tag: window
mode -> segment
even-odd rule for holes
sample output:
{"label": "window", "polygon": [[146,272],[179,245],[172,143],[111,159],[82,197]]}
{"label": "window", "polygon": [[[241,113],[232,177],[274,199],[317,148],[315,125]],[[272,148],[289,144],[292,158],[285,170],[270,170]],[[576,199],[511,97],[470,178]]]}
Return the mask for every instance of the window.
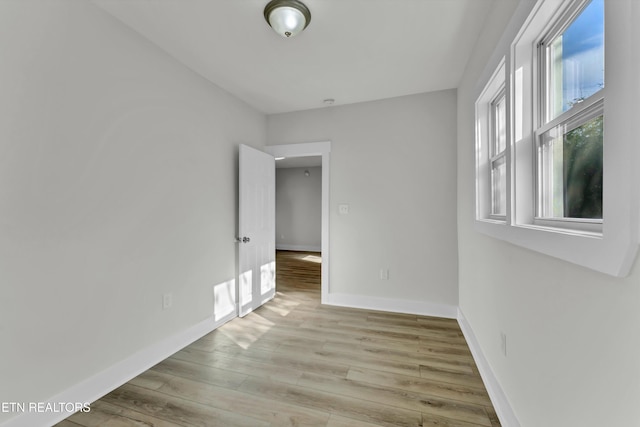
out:
{"label": "window", "polygon": [[521,2],[491,58],[502,58],[492,74],[490,68],[483,72],[485,86],[479,86],[475,107],[476,199],[475,229],[490,236],[579,265],[616,276],[627,275],[635,259],[640,239],[640,167],[640,147],[633,124],[638,118],[638,76],[640,72],[640,52],[636,45],[640,32],[636,17],[640,16],[640,3],[636,0],[539,0],[535,3]]}
{"label": "window", "polygon": [[506,111],[506,94],[503,86],[501,91],[491,104],[491,138],[490,147],[491,187],[491,214],[495,216],[506,217]]}
{"label": "window", "polygon": [[536,131],[537,155],[536,218],[546,220],[560,220],[565,222],[560,226],[571,226],[566,222],[583,223],[582,229],[588,227],[587,223],[597,224],[602,222],[604,89],[604,0],[592,0],[588,2],[578,2],[563,13],[549,32],[538,42],[540,103],[539,125]]}
{"label": "window", "polygon": [[477,136],[476,140],[478,193],[477,202],[477,218],[482,219],[501,221],[506,221],[507,209],[507,100],[505,85],[505,64],[503,59],[476,104],[476,128]]}

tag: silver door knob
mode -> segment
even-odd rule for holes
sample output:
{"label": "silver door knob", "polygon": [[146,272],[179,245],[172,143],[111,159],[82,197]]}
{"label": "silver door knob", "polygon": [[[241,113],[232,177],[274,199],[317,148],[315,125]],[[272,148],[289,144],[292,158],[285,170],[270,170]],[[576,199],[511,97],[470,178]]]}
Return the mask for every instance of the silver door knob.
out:
{"label": "silver door knob", "polygon": [[247,243],[250,242],[250,238],[248,237],[243,237],[242,240],[243,243]]}

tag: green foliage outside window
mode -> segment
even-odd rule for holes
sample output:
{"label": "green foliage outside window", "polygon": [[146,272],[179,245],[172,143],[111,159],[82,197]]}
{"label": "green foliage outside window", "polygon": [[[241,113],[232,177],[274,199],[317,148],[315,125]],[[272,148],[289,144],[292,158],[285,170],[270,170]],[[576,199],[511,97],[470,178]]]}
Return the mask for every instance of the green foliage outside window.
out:
{"label": "green foliage outside window", "polygon": [[602,219],[603,171],[603,116],[598,116],[579,127],[568,132],[564,135],[563,152],[564,192],[564,216],[570,218],[579,218]]}

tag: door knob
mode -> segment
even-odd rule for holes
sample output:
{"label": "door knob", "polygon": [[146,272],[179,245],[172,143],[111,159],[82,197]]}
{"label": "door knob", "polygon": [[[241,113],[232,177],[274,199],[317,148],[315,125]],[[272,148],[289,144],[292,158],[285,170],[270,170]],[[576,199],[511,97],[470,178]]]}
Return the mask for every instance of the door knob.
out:
{"label": "door knob", "polygon": [[250,238],[245,236],[246,237],[238,237],[236,238],[236,242],[241,243],[246,243],[250,242]]}

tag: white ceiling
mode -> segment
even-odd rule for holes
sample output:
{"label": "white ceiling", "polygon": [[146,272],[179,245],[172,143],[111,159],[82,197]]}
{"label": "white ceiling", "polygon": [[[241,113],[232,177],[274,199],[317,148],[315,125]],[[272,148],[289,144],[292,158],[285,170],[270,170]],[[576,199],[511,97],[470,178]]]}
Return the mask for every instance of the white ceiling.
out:
{"label": "white ceiling", "polygon": [[263,10],[268,0],[91,0],[153,42],[193,70],[266,114],[294,111],[322,107],[324,98],[334,98],[337,105],[380,99],[457,87],[469,56],[494,0],[303,0],[313,14],[309,27],[295,38],[285,39],[273,32],[264,19]]}

